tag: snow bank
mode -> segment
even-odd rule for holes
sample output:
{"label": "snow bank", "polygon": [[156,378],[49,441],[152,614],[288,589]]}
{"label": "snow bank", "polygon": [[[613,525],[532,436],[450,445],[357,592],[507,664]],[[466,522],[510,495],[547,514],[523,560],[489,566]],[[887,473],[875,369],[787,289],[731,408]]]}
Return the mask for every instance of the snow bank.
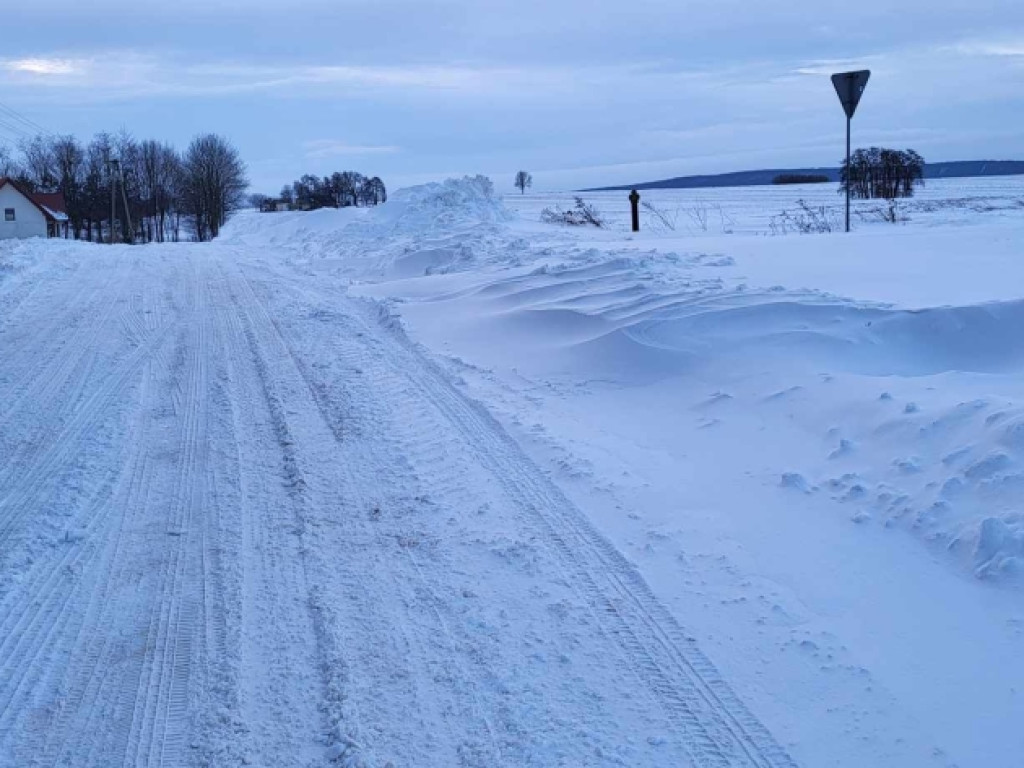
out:
{"label": "snow bank", "polygon": [[[8,240],[0,241],[0,284],[11,274],[30,267],[38,262],[41,257],[53,253],[45,238],[31,238],[24,240]],[[67,243],[72,247],[79,244]]]}
{"label": "snow bank", "polygon": [[424,233],[445,233],[501,224],[510,221],[513,215],[495,194],[493,184],[489,178],[480,175],[397,190],[385,205],[376,210],[376,214],[363,222],[363,230],[356,228],[355,233],[376,237],[382,235],[420,235]]}
{"label": "snow bank", "polygon": [[492,257],[495,250],[504,250],[494,237],[513,216],[494,193],[492,181],[482,175],[397,190],[385,204],[372,208],[324,209],[312,212],[242,213],[229,223],[220,239],[223,243],[267,244],[297,252],[303,259],[325,262],[337,272],[356,278],[404,277],[464,270],[478,265],[480,253]]}
{"label": "snow bank", "polygon": [[252,210],[241,211],[234,215],[222,229],[218,242],[270,245],[286,248],[303,248],[316,241],[326,241],[331,237],[337,238],[352,222],[368,213],[369,209],[349,207],[341,209],[329,208],[305,212],[296,211],[263,213]]}

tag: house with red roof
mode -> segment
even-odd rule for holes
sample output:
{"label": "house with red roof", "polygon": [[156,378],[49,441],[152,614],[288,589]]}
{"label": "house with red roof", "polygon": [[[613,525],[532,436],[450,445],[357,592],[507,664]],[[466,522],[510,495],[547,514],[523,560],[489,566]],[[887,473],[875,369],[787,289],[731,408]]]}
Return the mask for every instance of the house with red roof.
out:
{"label": "house with red roof", "polygon": [[64,196],[60,193],[32,193],[11,179],[0,177],[0,240],[39,237],[68,237],[69,223]]}

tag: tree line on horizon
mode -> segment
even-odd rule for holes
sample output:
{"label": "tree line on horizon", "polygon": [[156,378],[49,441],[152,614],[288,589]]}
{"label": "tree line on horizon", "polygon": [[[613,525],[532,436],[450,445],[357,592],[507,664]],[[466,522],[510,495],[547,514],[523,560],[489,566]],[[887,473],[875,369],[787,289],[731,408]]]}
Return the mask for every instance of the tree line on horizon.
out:
{"label": "tree line on horizon", "polygon": [[354,206],[375,206],[387,201],[387,188],[378,176],[368,177],[357,171],[338,171],[322,177],[307,173],[291,184],[283,187],[276,199],[259,193],[249,196],[250,205],[260,210],[277,210],[278,204],[296,210],[315,210],[328,207],[339,208]]}
{"label": "tree line on horizon", "polygon": [[190,239],[205,241],[215,238],[231,213],[243,205],[248,182],[246,167],[237,150],[224,138],[214,134],[198,135],[182,153],[167,143],[154,140],[137,140],[124,130],[116,134],[99,132],[86,144],[71,135],[38,135],[20,143],[17,154],[0,146],[0,177],[8,177],[30,192],[63,193],[72,236],[76,239],[100,242],[163,242]]}
{"label": "tree line on horizon", "polygon": [[775,176],[772,180],[772,185],[791,185],[814,184],[826,183],[830,181],[829,176],[822,174],[784,173]]}

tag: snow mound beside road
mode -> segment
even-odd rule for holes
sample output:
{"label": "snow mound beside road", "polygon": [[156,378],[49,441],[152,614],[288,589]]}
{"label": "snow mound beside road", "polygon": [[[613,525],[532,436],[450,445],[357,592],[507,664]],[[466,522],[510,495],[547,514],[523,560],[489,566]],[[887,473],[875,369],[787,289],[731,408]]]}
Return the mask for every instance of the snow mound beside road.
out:
{"label": "snow mound beside road", "polygon": [[502,224],[511,220],[513,215],[495,194],[493,184],[489,178],[479,175],[401,189],[395,192],[386,204],[375,211],[374,215],[361,222],[369,235],[421,234],[441,231],[446,232],[484,225]]}
{"label": "snow mound beside road", "polygon": [[[798,488],[819,503],[830,501],[853,522],[904,530],[943,551],[966,571],[990,580],[1015,580],[1024,565],[1024,447],[1024,411],[1016,398],[969,397],[957,384],[965,378],[998,388],[996,377],[1018,377],[1024,370],[1024,344],[1016,330],[1024,323],[1024,301],[912,310],[838,297],[821,291],[752,287],[725,279],[719,261],[705,256],[564,248],[555,261],[535,248],[533,266],[382,284],[378,295],[404,295],[403,311],[415,327],[427,316],[443,318],[443,340],[474,351],[466,356],[491,369],[515,359],[519,374],[554,382],[601,382],[615,387],[644,388],[675,382],[749,380],[757,386],[699,398],[688,405],[701,413],[715,407],[701,428],[721,429],[720,422],[763,423],[775,447],[763,446],[761,453],[779,458],[776,478],[805,478]],[[795,419],[803,435],[816,435],[821,447],[786,446]],[[668,413],[681,407],[671,398],[659,407]],[[783,481],[783,491],[799,486]]]}
{"label": "snow mound beside road", "polygon": [[261,243],[288,248],[341,274],[360,279],[409,277],[465,270],[479,264],[478,255],[508,250],[494,238],[513,216],[494,193],[492,182],[483,175],[423,185],[396,191],[385,204],[371,208],[324,209],[311,212],[241,213],[225,228],[221,242],[251,245]]}

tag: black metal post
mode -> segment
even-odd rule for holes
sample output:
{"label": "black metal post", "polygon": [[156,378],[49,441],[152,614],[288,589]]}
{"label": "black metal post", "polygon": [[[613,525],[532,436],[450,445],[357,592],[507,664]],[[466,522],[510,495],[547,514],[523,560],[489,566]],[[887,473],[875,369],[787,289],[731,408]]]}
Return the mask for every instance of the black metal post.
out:
{"label": "black metal post", "polygon": [[634,233],[640,231],[639,207],[640,197],[639,193],[635,189],[631,191],[629,198],[631,203],[632,221],[632,230]]}
{"label": "black metal post", "polygon": [[851,156],[851,118],[847,116],[846,147],[846,202],[845,225],[845,232],[850,233],[850,178],[851,170],[850,166]]}

